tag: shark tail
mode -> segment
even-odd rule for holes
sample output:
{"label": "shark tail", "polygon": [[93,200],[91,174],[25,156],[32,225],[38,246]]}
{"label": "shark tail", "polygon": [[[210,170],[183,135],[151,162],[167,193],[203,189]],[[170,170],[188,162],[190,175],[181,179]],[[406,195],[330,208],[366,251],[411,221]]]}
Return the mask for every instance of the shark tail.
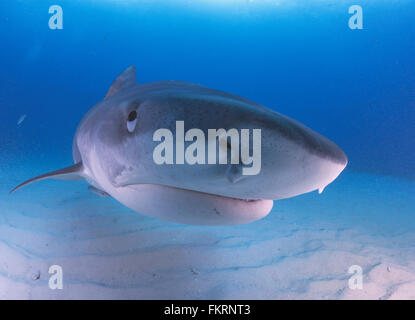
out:
{"label": "shark tail", "polygon": [[20,184],[9,192],[12,193],[17,190],[27,185],[37,181],[48,179],[74,180],[82,180],[83,168],[82,161],[71,166],[54,171],[40,175],[36,177],[30,179]]}

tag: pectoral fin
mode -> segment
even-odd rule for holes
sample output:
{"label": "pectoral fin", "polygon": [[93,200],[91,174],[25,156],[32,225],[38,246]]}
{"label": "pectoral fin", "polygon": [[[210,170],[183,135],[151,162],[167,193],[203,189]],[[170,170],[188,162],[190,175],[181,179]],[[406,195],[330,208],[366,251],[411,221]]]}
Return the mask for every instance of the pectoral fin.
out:
{"label": "pectoral fin", "polygon": [[35,177],[24,182],[15,187],[14,189],[9,192],[12,193],[17,190],[31,183],[42,180],[49,179],[54,178],[52,179],[69,180],[82,180],[83,178],[82,173],[83,175],[83,168],[82,162],[78,163],[68,167],[51,172]]}
{"label": "pectoral fin", "polygon": [[87,187],[89,188],[88,189],[95,194],[102,197],[110,197],[110,195],[106,192],[91,185]]}
{"label": "pectoral fin", "polygon": [[[226,169],[225,175],[229,182],[234,183],[238,182],[240,180],[244,177],[242,173],[242,171],[243,167],[241,163],[237,163],[235,164],[229,163]],[[232,148],[231,144],[227,141],[227,146],[228,150],[231,154],[231,158],[232,158],[236,155],[232,153]]]}
{"label": "pectoral fin", "polygon": [[234,183],[235,183],[240,180],[244,177],[242,173],[242,168],[243,168],[241,164],[229,164],[227,168],[226,169],[225,175],[229,182]]}

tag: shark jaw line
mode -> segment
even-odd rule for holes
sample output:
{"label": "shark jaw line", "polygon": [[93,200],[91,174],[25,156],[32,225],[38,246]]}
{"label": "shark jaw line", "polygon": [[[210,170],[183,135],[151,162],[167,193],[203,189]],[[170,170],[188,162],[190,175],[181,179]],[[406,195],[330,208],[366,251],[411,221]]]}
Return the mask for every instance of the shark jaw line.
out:
{"label": "shark jaw line", "polygon": [[147,183],[143,184],[131,184],[123,186],[117,187],[120,188],[133,188],[133,190],[135,186],[146,185],[150,185],[164,187],[174,189],[183,192],[195,193],[198,194],[211,196],[221,198],[224,200],[228,200],[246,202],[258,202],[272,200],[270,199],[250,199],[240,198],[230,197],[212,193],[208,193],[200,191],[190,189],[175,187],[176,186],[167,185],[152,183]]}

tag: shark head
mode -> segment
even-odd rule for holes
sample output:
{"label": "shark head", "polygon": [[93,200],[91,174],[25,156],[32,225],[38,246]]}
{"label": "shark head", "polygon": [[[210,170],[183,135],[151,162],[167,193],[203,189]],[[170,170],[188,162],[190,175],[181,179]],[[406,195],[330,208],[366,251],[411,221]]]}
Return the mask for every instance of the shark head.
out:
{"label": "shark head", "polygon": [[145,84],[136,84],[135,68],[131,66],[117,77],[104,99],[92,108],[84,117],[79,125],[74,138],[73,148],[74,166],[56,171],[30,180],[20,186],[36,180],[52,177],[65,178],[76,176],[84,178],[94,187],[113,197],[131,209],[146,215],[180,223],[207,225],[228,225],[245,223],[260,219],[269,213],[275,200],[291,197],[316,190],[320,192],[340,174],[347,164],[347,158],[341,149],[334,143],[300,123],[274,111],[241,97],[191,83],[179,81],[163,81]]}

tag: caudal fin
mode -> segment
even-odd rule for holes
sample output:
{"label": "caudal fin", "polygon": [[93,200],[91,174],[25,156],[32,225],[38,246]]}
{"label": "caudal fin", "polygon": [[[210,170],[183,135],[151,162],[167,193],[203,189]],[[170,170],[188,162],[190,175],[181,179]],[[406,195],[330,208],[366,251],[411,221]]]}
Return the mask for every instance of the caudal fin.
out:
{"label": "caudal fin", "polygon": [[83,167],[82,162],[79,162],[71,166],[51,172],[43,174],[39,176],[30,179],[20,184],[10,191],[10,193],[12,193],[17,190],[31,183],[38,181],[52,178],[56,179],[69,180],[81,180],[82,178]]}

